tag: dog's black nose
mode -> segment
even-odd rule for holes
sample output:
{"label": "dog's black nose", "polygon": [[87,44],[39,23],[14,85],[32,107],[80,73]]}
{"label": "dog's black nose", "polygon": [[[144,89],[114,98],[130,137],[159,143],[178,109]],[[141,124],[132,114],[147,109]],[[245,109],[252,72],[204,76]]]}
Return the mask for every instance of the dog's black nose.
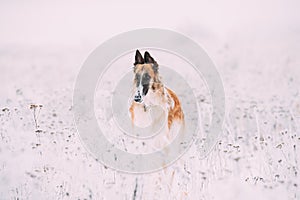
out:
{"label": "dog's black nose", "polygon": [[134,97],[134,101],[139,103],[143,100],[142,99],[141,95],[135,95]]}

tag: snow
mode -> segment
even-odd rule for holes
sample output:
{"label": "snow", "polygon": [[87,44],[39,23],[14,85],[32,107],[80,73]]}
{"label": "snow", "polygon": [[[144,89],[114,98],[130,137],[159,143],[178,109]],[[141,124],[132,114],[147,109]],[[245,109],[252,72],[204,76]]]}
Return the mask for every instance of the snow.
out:
{"label": "snow", "polygon": [[[0,85],[0,199],[134,199],[215,199],[300,199],[299,181],[300,143],[300,95],[299,91],[300,79],[300,37],[300,17],[298,13],[299,1],[245,1],[242,6],[242,2],[231,0],[222,2],[218,1],[206,2],[151,2],[132,1],[132,3],[67,1],[62,3],[55,1],[43,4],[39,2],[30,1],[26,4],[19,2],[4,1],[0,3]],[[73,118],[72,103],[73,89],[80,67],[89,54],[97,45],[116,34],[145,26],[171,29],[183,33],[202,45],[215,63],[223,81],[226,97],[226,115],[222,133],[213,151],[205,159],[200,159],[197,144],[193,145],[187,153],[173,165],[165,170],[140,175],[118,172],[106,167],[89,154],[80,141]],[[205,88],[200,86],[203,102],[200,107],[203,130],[208,127],[204,121],[209,121],[210,101]],[[128,149],[143,148],[139,143],[133,144],[127,143]],[[122,148],[122,141],[117,139],[113,140]],[[34,109],[30,105],[37,105],[34,117]]]}

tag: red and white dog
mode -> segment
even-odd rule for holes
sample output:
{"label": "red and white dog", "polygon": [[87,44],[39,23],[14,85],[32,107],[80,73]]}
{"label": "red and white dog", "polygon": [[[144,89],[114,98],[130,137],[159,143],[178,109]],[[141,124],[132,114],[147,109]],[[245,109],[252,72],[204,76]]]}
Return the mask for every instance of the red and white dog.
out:
{"label": "red and white dog", "polygon": [[[159,136],[163,138],[156,138],[154,145],[155,149],[163,147],[173,139],[176,134],[180,134],[179,137],[183,136],[181,130],[184,130],[184,114],[179,99],[175,93],[164,85],[160,76],[159,75],[159,69],[158,64],[146,50],[143,58],[141,54],[137,49],[135,56],[135,61],[133,70],[134,74],[134,81],[132,96],[129,102],[129,113],[133,124],[142,127],[147,127],[161,121],[165,122],[164,134]],[[174,169],[169,170],[165,167],[163,174],[158,174],[158,179],[148,179],[150,188],[153,185],[153,193],[156,189],[154,188],[160,183],[161,187],[166,186],[166,187],[170,193],[174,185],[176,188],[179,184],[173,184],[176,174]],[[178,188],[177,193],[175,196],[181,199],[186,198],[188,194],[185,190]],[[153,111],[157,106],[162,108],[163,112],[158,114],[158,116],[151,115],[151,110]],[[169,151],[167,150],[162,152],[167,156]],[[163,160],[162,167],[166,166]]]}
{"label": "red and white dog", "polygon": [[159,70],[158,63],[151,56],[147,51],[144,53],[144,57],[142,57],[141,53],[136,49],[134,68],[133,67],[134,77],[133,96],[132,96],[129,109],[131,117],[132,123],[141,127],[146,127],[152,123],[153,123],[152,119],[150,116],[150,108],[156,106],[160,106],[164,111],[168,129],[167,135],[168,139],[170,130],[174,125],[174,123],[178,123],[180,125],[184,125],[184,115],[181,106],[180,102],[177,96],[172,90],[168,88],[163,84],[159,75]]}

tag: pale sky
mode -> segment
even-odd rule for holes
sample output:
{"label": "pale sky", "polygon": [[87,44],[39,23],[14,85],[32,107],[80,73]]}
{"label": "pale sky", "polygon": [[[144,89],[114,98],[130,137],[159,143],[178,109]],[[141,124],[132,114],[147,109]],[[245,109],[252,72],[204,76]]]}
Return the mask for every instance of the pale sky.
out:
{"label": "pale sky", "polygon": [[122,32],[145,27],[151,27],[164,28],[178,31],[193,37],[212,37],[224,40],[237,37],[250,36],[262,37],[266,38],[273,37],[281,37],[283,33],[285,35],[299,35],[300,29],[300,16],[298,11],[300,7],[300,2],[296,0],[269,0],[263,1],[259,0],[245,1],[232,0],[222,1],[215,0],[209,1],[180,1],[176,2],[170,1],[159,1],[155,0],[148,3],[144,1],[83,1],[79,0],[73,1],[50,1],[46,2],[40,1],[10,1],[6,0],[0,2],[0,44],[27,44],[32,45],[53,44],[74,45],[86,43],[98,44],[114,35]]}

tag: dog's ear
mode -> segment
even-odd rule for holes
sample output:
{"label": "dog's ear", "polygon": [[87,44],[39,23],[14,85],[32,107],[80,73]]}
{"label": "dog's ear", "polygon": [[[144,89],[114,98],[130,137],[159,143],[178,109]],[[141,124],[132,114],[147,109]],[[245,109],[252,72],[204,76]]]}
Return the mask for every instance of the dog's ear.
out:
{"label": "dog's ear", "polygon": [[155,61],[151,56],[149,53],[149,52],[146,51],[144,54],[145,63],[154,63]]}
{"label": "dog's ear", "polygon": [[154,57],[151,57],[150,53],[146,51],[144,54],[144,57],[145,63],[150,63],[154,65],[152,65],[154,72],[158,72],[158,66],[157,62],[152,58]]}
{"label": "dog's ear", "polygon": [[144,64],[144,60],[140,52],[138,51],[140,50],[136,50],[135,59],[135,61],[134,65],[140,64]]}

